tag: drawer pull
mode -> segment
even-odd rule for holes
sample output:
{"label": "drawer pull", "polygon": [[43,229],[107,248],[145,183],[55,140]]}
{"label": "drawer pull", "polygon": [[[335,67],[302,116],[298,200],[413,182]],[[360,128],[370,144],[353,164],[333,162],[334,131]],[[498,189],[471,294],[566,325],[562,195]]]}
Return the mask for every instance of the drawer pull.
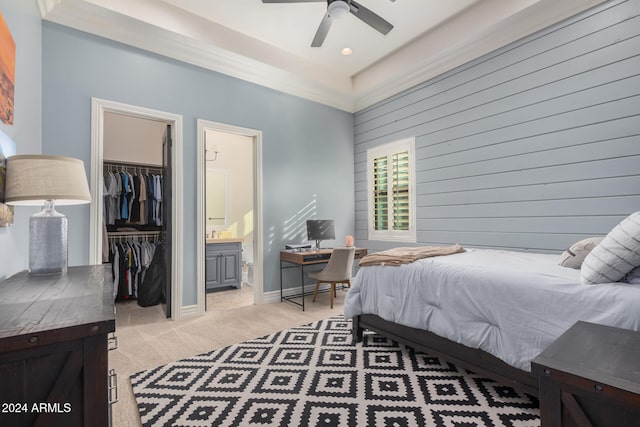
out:
{"label": "drawer pull", "polygon": [[108,351],[110,351],[115,350],[119,348],[118,339],[115,333],[111,333],[108,338]]}
{"label": "drawer pull", "polygon": [[117,402],[119,398],[118,395],[117,379],[117,375],[114,369],[110,369],[108,376],[108,389],[109,400],[108,402],[110,406]]}
{"label": "drawer pull", "polygon": [[544,373],[545,375],[549,375],[551,374],[551,370],[549,369],[544,369]]}
{"label": "drawer pull", "polygon": [[600,392],[603,391],[603,386],[600,384],[596,384],[594,387],[596,391]]}
{"label": "drawer pull", "polygon": [[39,340],[38,336],[31,336],[28,340],[29,343],[34,344],[38,343],[39,341]]}

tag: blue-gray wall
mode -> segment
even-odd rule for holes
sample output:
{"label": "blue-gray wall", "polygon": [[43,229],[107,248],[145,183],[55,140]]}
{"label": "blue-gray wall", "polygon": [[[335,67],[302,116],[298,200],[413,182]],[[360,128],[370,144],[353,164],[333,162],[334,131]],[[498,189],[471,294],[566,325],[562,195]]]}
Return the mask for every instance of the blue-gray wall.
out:
{"label": "blue-gray wall", "polygon": [[[41,68],[41,21],[36,2],[30,1],[0,0],[0,10],[16,44],[16,57],[14,103],[14,125],[0,124],[0,129],[16,144],[16,154],[41,153],[41,101],[42,97]],[[0,227],[0,280],[28,267],[28,217],[40,209],[31,207],[14,207],[14,225],[10,227]]]}
{"label": "blue-gray wall", "polygon": [[[74,156],[83,160],[90,176],[90,120],[91,98],[95,97],[180,114],[184,119],[183,184],[184,214],[183,234],[184,250],[183,304],[190,305],[196,303],[196,122],[199,118],[263,131],[264,292],[279,290],[279,252],[286,243],[307,240],[300,234],[302,221],[310,216],[335,218],[338,235],[354,233],[354,190],[353,115],[345,112],[131,47],[44,21],[42,30],[43,104],[43,152]],[[88,263],[89,206],[72,206],[64,212],[69,216],[69,264]]]}
{"label": "blue-gray wall", "polygon": [[410,136],[416,136],[417,206],[417,244],[445,244],[555,252],[584,237],[605,234],[624,217],[640,208],[640,1],[618,1],[609,2],[478,59],[355,114],[356,232],[358,245],[374,249],[388,248],[391,243],[367,241],[366,150],[377,145]]}

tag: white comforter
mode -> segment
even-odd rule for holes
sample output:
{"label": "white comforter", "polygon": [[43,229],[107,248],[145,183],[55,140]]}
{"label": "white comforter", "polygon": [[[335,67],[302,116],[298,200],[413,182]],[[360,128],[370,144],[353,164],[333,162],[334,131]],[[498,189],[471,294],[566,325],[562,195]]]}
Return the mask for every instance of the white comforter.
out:
{"label": "white comforter", "polygon": [[346,297],[344,313],[347,319],[360,314],[375,314],[386,320],[416,328],[424,329],[461,344],[486,351],[517,368],[530,372],[530,362],[562,333],[579,320],[636,330],[640,330],[640,286],[621,283],[590,285],[580,285],[579,270],[557,266],[558,256],[553,255],[490,250],[469,249],[464,253],[424,259],[403,266],[369,266],[360,268]]}

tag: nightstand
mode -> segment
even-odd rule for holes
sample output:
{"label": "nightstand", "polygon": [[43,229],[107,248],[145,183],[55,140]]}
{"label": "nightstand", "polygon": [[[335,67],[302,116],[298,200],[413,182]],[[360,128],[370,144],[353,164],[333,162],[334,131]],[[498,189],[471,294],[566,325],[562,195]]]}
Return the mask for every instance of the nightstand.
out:
{"label": "nightstand", "polygon": [[65,274],[36,276],[23,271],[0,283],[0,422],[1,426],[62,426],[105,427],[110,426],[111,403],[115,401],[113,393],[117,379],[108,368],[108,353],[110,341],[109,334],[115,333],[114,286],[111,265],[102,265],[69,267]]}
{"label": "nightstand", "polygon": [[623,427],[640,426],[640,332],[622,329],[579,321],[563,334],[536,358],[532,361],[532,372],[538,376],[541,423],[542,427],[559,426],[608,426]]}

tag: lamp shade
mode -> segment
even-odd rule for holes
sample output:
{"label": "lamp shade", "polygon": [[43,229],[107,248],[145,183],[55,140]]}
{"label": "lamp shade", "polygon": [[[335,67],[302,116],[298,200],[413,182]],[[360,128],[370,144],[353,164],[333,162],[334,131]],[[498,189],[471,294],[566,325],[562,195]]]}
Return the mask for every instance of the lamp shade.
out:
{"label": "lamp shade", "polygon": [[6,175],[5,203],[13,205],[41,205],[48,200],[54,200],[57,205],[68,205],[89,203],[91,198],[83,163],[81,160],[69,157],[46,155],[16,155],[7,158]]}

